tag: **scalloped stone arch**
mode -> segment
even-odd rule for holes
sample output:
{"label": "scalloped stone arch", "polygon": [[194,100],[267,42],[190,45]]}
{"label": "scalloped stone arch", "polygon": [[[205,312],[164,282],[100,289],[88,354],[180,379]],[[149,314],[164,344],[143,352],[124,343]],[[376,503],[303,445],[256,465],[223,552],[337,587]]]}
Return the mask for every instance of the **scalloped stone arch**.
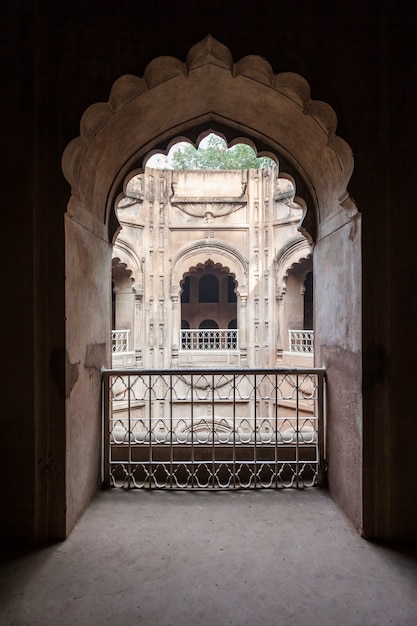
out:
{"label": "scalloped stone arch", "polygon": [[191,267],[204,266],[209,259],[215,264],[220,263],[223,267],[227,267],[237,282],[240,296],[247,295],[247,261],[244,257],[241,252],[234,247],[219,240],[211,239],[209,244],[206,240],[200,240],[181,248],[173,259],[172,264],[172,272],[171,283],[173,292],[179,288],[180,282]]}
{"label": "scalloped stone arch", "polygon": [[131,271],[125,263],[117,256],[112,258],[112,273],[113,289],[115,293],[119,291],[128,291],[135,292],[134,285],[135,281]]}
{"label": "scalloped stone arch", "polygon": [[224,272],[229,275],[236,279],[236,277],[234,273],[230,271],[230,267],[226,266],[219,262],[214,262],[210,257],[203,263],[199,263],[195,266],[191,266],[183,275],[183,279],[191,274],[196,272],[200,270],[204,270],[210,267],[215,271]]}
{"label": "scalloped stone arch", "polygon": [[312,255],[312,250],[305,238],[303,236],[299,236],[288,241],[280,250],[275,258],[276,268],[276,283],[279,288],[284,289],[285,287],[285,282],[289,272],[293,266]]}
{"label": "scalloped stone arch", "polygon": [[[314,241],[319,234],[319,226],[338,210],[341,204],[346,208],[353,208],[346,189],[353,169],[353,157],[349,146],[335,134],[337,119],[333,109],[325,103],[311,100],[309,84],[300,75],[289,73],[274,74],[268,62],[261,57],[248,56],[235,63],[228,48],[209,35],[190,50],[185,63],[172,57],[158,57],[148,65],[142,78],[129,75],[122,76],[113,85],[108,102],[92,104],[81,118],[79,137],[70,142],[63,155],[62,164],[64,174],[72,188],[72,197],[68,205],[69,214],[84,222],[87,217],[96,234],[113,241],[118,228],[114,206],[117,195],[121,192],[126,174],[138,165],[149,152],[157,147],[164,147],[176,136],[185,135],[195,140],[202,130],[209,128],[220,131],[230,142],[237,136],[247,135],[259,149],[267,148],[277,154],[284,167],[296,180],[298,195],[305,199],[308,208],[304,221],[304,227]],[[259,115],[259,102],[262,102],[262,115]]]}
{"label": "scalloped stone arch", "polygon": [[122,263],[126,264],[127,269],[131,271],[132,275],[132,287],[137,287],[142,285],[143,281],[143,273],[141,261],[129,242],[124,239],[119,235],[113,247],[113,259],[117,257]]}

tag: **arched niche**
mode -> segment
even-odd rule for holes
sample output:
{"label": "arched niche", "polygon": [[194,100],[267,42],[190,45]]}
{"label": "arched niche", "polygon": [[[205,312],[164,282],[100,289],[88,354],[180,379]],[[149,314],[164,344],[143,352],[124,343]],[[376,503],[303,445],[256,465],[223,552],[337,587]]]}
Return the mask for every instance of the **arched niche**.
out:
{"label": "arched niche", "polygon": [[299,236],[288,241],[278,252],[275,258],[276,274],[276,288],[278,293],[281,293],[285,291],[285,281],[292,266],[299,263],[304,259],[310,257],[312,253],[312,249],[304,237]]}
{"label": "arched niche", "polygon": [[227,271],[232,274],[238,285],[238,290],[241,295],[247,295],[247,266],[248,262],[240,250],[233,246],[215,238],[209,240],[198,240],[179,249],[172,261],[171,292],[175,294],[184,275],[189,271],[191,267],[204,266],[209,259],[214,265],[219,264],[222,266],[227,267]]}
{"label": "arched niche", "polygon": [[[304,237],[299,236],[289,240],[278,252],[274,260],[275,268],[275,287],[277,303],[277,312],[278,322],[276,331],[277,335],[277,347],[280,352],[288,350],[288,331],[290,327],[289,323],[295,323],[295,327],[291,325],[291,329],[298,328],[304,328],[304,306],[303,289],[305,277],[308,271],[312,271],[312,248]],[[297,269],[296,290],[297,295],[294,301],[294,286],[291,282],[290,277],[290,293],[287,293],[288,289],[288,280],[294,269]],[[298,325],[295,320],[299,321]]]}
{"label": "arched niche", "polygon": [[[188,281],[187,287],[188,297],[185,301],[181,292],[181,319],[188,319],[191,329],[200,328],[200,322],[206,318],[216,318],[217,328],[226,329],[231,319],[237,318],[237,299],[234,291],[236,284],[234,275],[230,273],[230,269],[218,262],[214,263],[211,259],[207,259],[205,263],[200,263],[189,268],[180,282],[181,290]],[[233,286],[233,299],[229,297],[229,278]]]}
{"label": "arched niche", "polygon": [[[142,77],[124,75],[113,84],[108,101],[91,105],[81,118],[80,135],[67,146],[62,161],[63,173],[73,189],[65,219],[66,239],[66,300],[68,381],[66,459],[66,528],[70,530],[100,482],[100,367],[109,362],[111,288],[110,283],[111,247],[119,228],[115,208],[129,172],[140,170],[147,155],[154,150],[167,150],[172,142],[183,135],[196,144],[201,136],[211,130],[223,135],[229,144],[244,136],[255,146],[259,154],[276,155],[282,169],[294,180],[297,196],[303,199],[304,214],[300,229],[314,246],[314,265],[316,340],[316,363],[328,369],[328,429],[327,452],[330,491],[359,530],[362,525],[361,299],[360,221],[358,212],[346,189],[353,169],[353,158],[349,146],[335,134],[337,122],[336,115],[328,104],[311,99],[309,84],[300,76],[289,72],[275,74],[266,59],[250,55],[235,63],[230,50],[209,35],[190,50],[185,62],[171,57],[160,57],[150,62]],[[74,363],[78,368],[78,378],[69,376]]]}

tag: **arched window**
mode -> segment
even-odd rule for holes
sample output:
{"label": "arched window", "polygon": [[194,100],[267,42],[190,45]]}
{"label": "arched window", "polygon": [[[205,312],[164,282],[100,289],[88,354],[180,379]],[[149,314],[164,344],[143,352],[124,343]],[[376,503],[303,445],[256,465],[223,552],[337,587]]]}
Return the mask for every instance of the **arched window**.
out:
{"label": "arched window", "polygon": [[219,327],[218,323],[215,321],[211,319],[206,319],[202,321],[199,326],[200,329],[218,329]]}
{"label": "arched window", "polygon": [[220,329],[218,324],[215,320],[209,319],[205,319],[200,323],[199,328],[199,349],[206,350],[218,350],[220,346],[219,341],[219,332],[213,332],[213,329]]}
{"label": "arched window", "polygon": [[205,302],[218,303],[219,301],[219,282],[217,276],[210,274],[204,274],[199,280],[199,303]]}

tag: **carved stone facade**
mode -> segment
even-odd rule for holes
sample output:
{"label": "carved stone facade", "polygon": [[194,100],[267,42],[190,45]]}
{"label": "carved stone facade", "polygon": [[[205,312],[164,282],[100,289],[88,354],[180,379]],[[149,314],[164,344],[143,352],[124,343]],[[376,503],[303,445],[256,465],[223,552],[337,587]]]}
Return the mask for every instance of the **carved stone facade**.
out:
{"label": "carved stone facade", "polygon": [[[126,352],[113,354],[113,365],[158,368],[210,365],[222,367],[269,367],[284,364],[296,364],[288,354],[288,329],[311,327],[312,315],[308,316],[304,295],[307,276],[312,272],[312,248],[297,228],[303,218],[303,210],[295,197],[294,183],[288,178],[279,177],[279,166],[269,168],[234,171],[180,171],[145,168],[144,172],[132,174],[125,182],[125,192],[116,205],[121,228],[113,249],[113,279],[114,305],[113,328],[129,330],[129,344]],[[192,341],[196,329],[219,329],[226,332],[211,339]],[[312,365],[311,357],[304,365]]]}

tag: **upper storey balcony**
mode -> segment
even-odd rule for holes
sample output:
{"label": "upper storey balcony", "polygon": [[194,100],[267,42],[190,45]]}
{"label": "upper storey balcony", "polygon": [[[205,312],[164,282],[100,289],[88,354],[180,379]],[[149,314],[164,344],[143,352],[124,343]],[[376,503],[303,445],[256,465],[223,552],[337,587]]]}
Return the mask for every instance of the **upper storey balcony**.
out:
{"label": "upper storey balcony", "polygon": [[228,351],[232,350],[234,351],[238,350],[238,341],[239,333],[238,329],[182,329],[180,332],[180,342],[181,350],[186,351],[212,351],[217,350]]}

